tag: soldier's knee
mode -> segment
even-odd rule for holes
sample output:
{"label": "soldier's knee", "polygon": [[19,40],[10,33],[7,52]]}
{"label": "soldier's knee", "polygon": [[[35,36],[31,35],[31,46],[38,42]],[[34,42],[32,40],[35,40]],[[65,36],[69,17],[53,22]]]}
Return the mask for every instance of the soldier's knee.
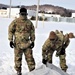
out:
{"label": "soldier's knee", "polygon": [[60,58],[60,64],[66,64],[66,62],[65,55],[61,55]]}
{"label": "soldier's knee", "polygon": [[60,60],[66,59],[65,58],[66,55],[60,55]]}

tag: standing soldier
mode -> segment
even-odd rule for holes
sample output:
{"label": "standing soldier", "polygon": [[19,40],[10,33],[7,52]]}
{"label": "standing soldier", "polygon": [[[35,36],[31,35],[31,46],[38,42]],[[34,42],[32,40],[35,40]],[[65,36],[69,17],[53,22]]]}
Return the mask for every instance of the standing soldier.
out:
{"label": "standing soldier", "polygon": [[28,19],[27,18],[27,9],[23,7],[21,8],[20,9],[20,14],[19,12],[20,16],[20,17],[14,20],[9,26],[8,34],[8,38],[10,42],[10,47],[13,48],[14,46],[14,53],[15,57],[14,55],[15,59],[14,57],[15,61],[15,70],[17,71],[17,75],[22,75],[21,70],[22,60],[22,56],[24,52],[25,58],[26,60],[28,65],[29,71],[31,71],[35,69],[35,63],[32,52],[32,48],[34,47],[35,35],[35,30],[32,22]]}
{"label": "standing soldier", "polygon": [[64,36],[62,31],[58,32],[59,31],[53,32],[55,31],[51,31],[49,36],[48,39],[47,39],[42,47],[42,57],[43,57],[42,61],[45,65],[48,61],[48,63],[52,63],[52,57],[55,50],[57,51],[56,54],[56,56],[59,56],[60,62],[60,66],[62,70],[66,72],[67,68],[68,68],[66,64],[66,58],[65,60],[66,55],[65,50],[69,44],[70,41],[69,38],[68,34],[67,34]]}

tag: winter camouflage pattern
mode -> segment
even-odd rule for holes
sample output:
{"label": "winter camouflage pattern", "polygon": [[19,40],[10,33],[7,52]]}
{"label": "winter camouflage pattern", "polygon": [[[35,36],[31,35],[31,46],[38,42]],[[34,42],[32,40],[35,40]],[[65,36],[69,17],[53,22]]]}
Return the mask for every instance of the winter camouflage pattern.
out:
{"label": "winter camouflage pattern", "polygon": [[[9,35],[8,38],[10,41],[14,41],[15,44],[15,46],[17,48],[21,47],[21,48],[24,48],[24,45],[25,47],[28,47],[30,43],[30,40],[32,43],[35,40],[35,30],[34,30],[34,27],[31,21],[27,19],[25,20],[21,17],[15,20],[10,24],[10,26],[9,26],[9,31],[8,31],[8,34]],[[13,37],[15,37],[13,38]],[[13,40],[14,39],[14,40]]]}
{"label": "winter camouflage pattern", "polygon": [[[61,69],[64,69],[62,70],[67,69],[66,61],[65,58],[65,54],[63,55],[60,54],[60,52],[62,48],[62,47],[66,49],[66,48],[69,44],[70,41],[67,34],[65,35],[62,34],[64,33],[57,33],[56,36],[57,34],[57,39],[53,42],[48,38],[45,42],[43,46],[42,47],[42,55],[43,59],[47,60],[49,63],[52,63],[52,57],[55,50],[56,50],[59,55],[60,63]],[[65,44],[65,45],[64,46],[64,44]]]}
{"label": "winter camouflage pattern", "polygon": [[15,58],[15,69],[18,70],[16,71],[21,70],[22,60],[22,56],[24,52],[25,58],[26,60],[30,71],[35,68],[35,63],[34,59],[32,55],[32,50],[30,48],[31,42],[34,42],[35,40],[35,30],[33,25],[31,21],[26,18],[28,17],[24,16],[25,17],[21,16],[20,17],[16,19],[9,25],[8,36],[9,41],[13,41],[15,46],[14,48]]}
{"label": "winter camouflage pattern", "polygon": [[16,70],[17,71],[21,71],[22,60],[22,56],[24,52],[25,58],[26,60],[28,65],[29,71],[33,71],[31,70],[35,69],[35,64],[34,59],[32,54],[32,50],[29,48],[25,49],[27,50],[19,50],[15,49],[14,51],[15,57],[15,66],[14,66]]}

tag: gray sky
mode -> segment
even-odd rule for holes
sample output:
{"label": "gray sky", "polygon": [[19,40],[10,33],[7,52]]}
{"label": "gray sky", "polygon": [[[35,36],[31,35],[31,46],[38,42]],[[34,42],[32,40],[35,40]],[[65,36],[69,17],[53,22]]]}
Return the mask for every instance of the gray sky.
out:
{"label": "gray sky", "polygon": [[[55,6],[59,6],[70,9],[74,9],[75,11],[75,0],[40,0],[40,5],[43,4],[41,5],[46,4],[50,4]],[[36,5],[38,1],[39,0],[12,0],[12,5]],[[0,0],[0,3],[4,4],[8,4],[9,5],[10,0]]]}

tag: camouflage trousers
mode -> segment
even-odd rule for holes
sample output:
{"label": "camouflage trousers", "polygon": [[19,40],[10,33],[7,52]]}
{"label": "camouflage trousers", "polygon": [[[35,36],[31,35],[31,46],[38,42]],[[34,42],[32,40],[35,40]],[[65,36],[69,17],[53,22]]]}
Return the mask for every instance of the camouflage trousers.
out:
{"label": "camouflage trousers", "polygon": [[66,72],[68,67],[66,64],[66,54],[62,55],[59,55],[60,62],[60,66],[62,70]]}
{"label": "camouflage trousers", "polygon": [[24,52],[25,58],[30,72],[31,71],[34,69],[35,69],[35,63],[32,53],[32,49],[28,48],[23,50],[19,49],[14,49],[14,55],[15,59],[14,57],[15,61],[14,59],[15,65],[16,66],[14,66],[16,71],[21,71],[22,67],[21,69],[22,63],[22,56]]}
{"label": "camouflage trousers", "polygon": [[[65,54],[63,55],[59,55],[60,62],[60,66],[62,70],[66,72],[67,68],[68,68],[66,64],[66,58],[65,60],[66,56]],[[47,56],[47,58],[46,58],[49,63],[52,63],[52,59],[54,51],[48,51]]]}

